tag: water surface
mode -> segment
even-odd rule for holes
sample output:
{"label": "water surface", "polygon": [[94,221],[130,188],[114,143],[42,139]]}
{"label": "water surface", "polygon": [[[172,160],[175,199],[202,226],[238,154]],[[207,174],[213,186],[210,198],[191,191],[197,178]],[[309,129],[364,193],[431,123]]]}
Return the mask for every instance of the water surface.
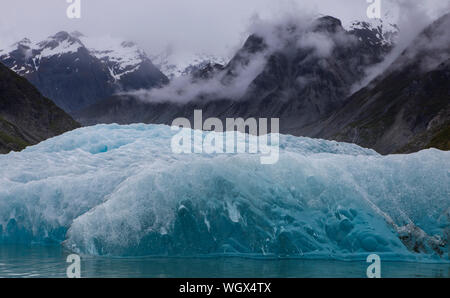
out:
{"label": "water surface", "polygon": [[[276,278],[280,277],[291,278],[303,278],[316,277],[339,278],[343,277],[362,278],[366,277],[367,263],[359,261],[348,262],[324,260],[278,259],[257,259],[234,257],[182,258],[114,258],[83,256],[81,263],[82,277],[132,277],[141,278],[176,277],[185,278],[189,277],[198,278],[219,277],[230,278]],[[0,245],[0,277],[66,277],[67,257],[70,253],[58,246],[34,246]],[[431,277],[446,278],[450,277],[450,264],[437,264],[394,262],[381,262],[382,277],[398,278],[402,277]]]}

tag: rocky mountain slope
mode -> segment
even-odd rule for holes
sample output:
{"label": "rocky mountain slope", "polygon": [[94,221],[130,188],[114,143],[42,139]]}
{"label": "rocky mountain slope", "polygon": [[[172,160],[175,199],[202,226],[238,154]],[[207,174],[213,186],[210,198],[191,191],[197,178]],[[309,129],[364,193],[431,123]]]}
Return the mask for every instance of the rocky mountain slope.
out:
{"label": "rocky mountain slope", "polygon": [[355,143],[365,147],[370,147],[382,153],[403,152],[412,152],[425,148],[434,147],[450,151],[450,36],[447,31],[450,26],[450,14],[446,14],[424,30],[388,69],[372,83],[352,96],[347,104],[324,122],[315,124],[313,136]]}
{"label": "rocky mountain slope", "polygon": [[71,113],[90,105],[121,90],[131,90],[143,88],[150,88],[167,83],[168,79],[152,63],[145,53],[134,44],[111,38],[104,38],[96,39],[87,37],[78,32],[69,33],[62,31],[41,42],[34,43],[28,39],[24,39],[9,47],[0,51],[0,61],[20,75],[24,76],[41,91],[43,95],[53,99],[56,104],[67,112]]}
{"label": "rocky mountain slope", "polygon": [[[281,27],[275,35],[251,35],[242,48],[225,67],[209,65],[194,72],[189,83],[193,90],[186,89],[183,84],[168,84],[173,88],[163,88],[160,92],[134,93],[110,98],[84,110],[77,117],[83,124],[108,123],[114,122],[123,123],[143,122],[148,123],[169,123],[177,117],[192,118],[193,109],[202,109],[204,117],[280,117],[281,132],[295,135],[329,139],[354,143],[374,149],[383,154],[407,152],[412,152],[431,147],[450,150],[450,81],[449,70],[450,44],[448,30],[450,23],[448,13],[425,29],[385,72],[355,94],[351,94],[351,87],[364,77],[364,70],[382,60],[392,47],[396,27],[355,22],[345,31],[338,20],[331,17],[320,18],[309,31],[299,31],[294,27]],[[274,50],[273,44],[282,45]]]}
{"label": "rocky mountain slope", "polygon": [[27,146],[41,141],[79,127],[80,125],[50,100],[41,95],[37,89],[24,78],[18,75],[0,63],[0,153],[6,153],[21,150]]}
{"label": "rocky mountain slope", "polygon": [[167,86],[154,92],[138,93],[112,97],[82,111],[75,116],[84,124],[105,123],[131,123],[135,122],[154,123],[171,123],[174,118],[181,116],[191,118],[195,108],[202,108],[205,117],[277,117],[281,119],[281,132],[301,134],[303,128],[327,116],[344,105],[353,85],[363,77],[366,68],[381,61],[393,46],[380,40],[385,40],[384,36],[379,37],[380,42],[374,43],[373,38],[363,38],[370,35],[373,28],[362,28],[349,31],[345,30],[338,19],[331,17],[322,17],[307,25],[292,22],[271,25],[270,30],[262,30],[251,35],[242,47],[225,67],[207,67],[199,70],[190,79],[174,80]]}

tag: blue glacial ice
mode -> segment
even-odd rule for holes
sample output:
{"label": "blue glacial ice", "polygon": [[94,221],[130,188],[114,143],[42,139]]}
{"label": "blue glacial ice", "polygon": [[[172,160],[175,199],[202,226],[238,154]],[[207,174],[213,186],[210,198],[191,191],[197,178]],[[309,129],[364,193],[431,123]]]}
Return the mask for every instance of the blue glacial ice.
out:
{"label": "blue glacial ice", "polygon": [[84,254],[119,256],[161,255],[168,256],[209,255],[236,255],[258,257],[284,257],[361,259],[373,252],[392,260],[449,261],[448,244],[450,221],[450,153],[432,149],[413,154],[382,156],[373,151],[350,144],[280,135],[280,159],[275,165],[262,165],[258,154],[173,154],[169,145],[174,133],[168,126],[135,124],[126,126],[104,125],[82,128],[48,140],[21,152],[0,156],[0,243],[63,243],[68,249]]}

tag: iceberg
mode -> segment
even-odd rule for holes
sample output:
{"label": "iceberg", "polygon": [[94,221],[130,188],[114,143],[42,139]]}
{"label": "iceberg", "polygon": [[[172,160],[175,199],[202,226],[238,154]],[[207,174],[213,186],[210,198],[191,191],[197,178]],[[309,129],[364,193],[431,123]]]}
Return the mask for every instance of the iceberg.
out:
{"label": "iceberg", "polygon": [[82,254],[113,256],[205,256],[232,255],[254,257],[293,257],[354,260],[365,259],[370,253],[378,253],[382,259],[449,262],[448,244],[450,221],[450,152],[429,149],[414,154],[382,156],[372,150],[345,143],[282,135],[279,139],[280,159],[275,165],[262,165],[258,154],[174,154],[169,145],[176,132],[166,125],[120,125],[112,124],[81,128],[48,140],[17,153],[0,156],[0,243],[63,244],[67,249]]}

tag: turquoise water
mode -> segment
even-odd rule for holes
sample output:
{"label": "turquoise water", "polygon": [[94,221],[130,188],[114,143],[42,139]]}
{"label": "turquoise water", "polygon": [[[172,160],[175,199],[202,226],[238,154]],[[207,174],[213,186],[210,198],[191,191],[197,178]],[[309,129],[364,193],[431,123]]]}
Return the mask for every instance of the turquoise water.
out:
{"label": "turquoise water", "polygon": [[[367,263],[359,261],[349,262],[322,260],[277,259],[253,259],[233,257],[203,258],[120,258],[82,257],[81,264],[81,271],[82,277],[137,277],[154,278],[173,277],[186,278],[190,277],[203,278],[217,277],[232,278],[271,278],[284,277],[288,278],[329,277],[333,278],[344,277],[362,278],[366,277]],[[70,253],[58,246],[43,247],[39,246],[20,246],[0,245],[0,277],[66,277],[66,258]],[[450,277],[450,264],[437,264],[394,262],[382,262],[381,267],[382,277],[397,278],[410,277],[414,278],[431,277],[446,278]]]}

